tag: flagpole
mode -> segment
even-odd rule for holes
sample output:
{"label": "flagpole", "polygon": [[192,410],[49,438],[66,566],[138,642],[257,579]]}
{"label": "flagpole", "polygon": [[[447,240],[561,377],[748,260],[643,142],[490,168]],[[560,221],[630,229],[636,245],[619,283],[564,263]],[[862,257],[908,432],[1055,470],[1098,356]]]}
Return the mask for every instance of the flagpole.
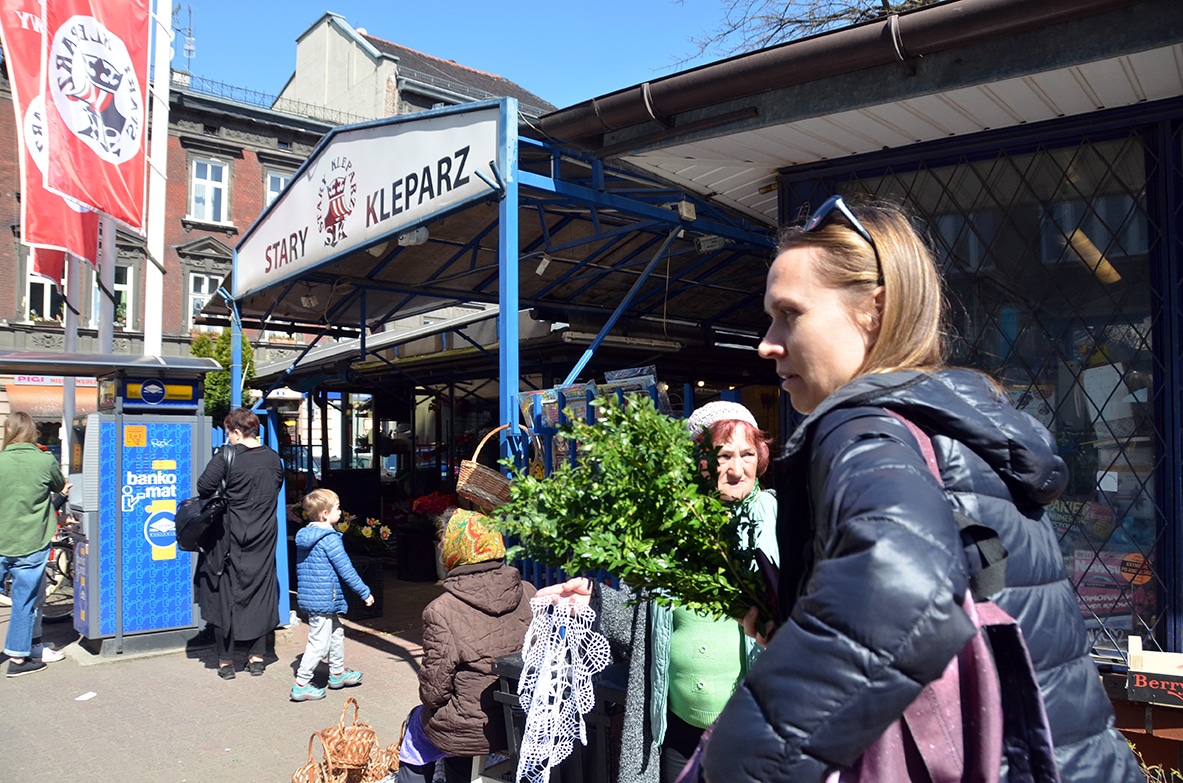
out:
{"label": "flagpole", "polygon": [[154,74],[151,87],[148,201],[146,236],[149,261],[146,267],[144,301],[146,305],[143,316],[144,336],[143,355],[161,356],[162,352],[163,332],[162,325],[163,307],[154,307],[150,303],[163,303],[164,247],[169,109],[171,29],[172,0],[156,0],[153,64]]}
{"label": "flagpole", "polygon": [[[78,352],[78,300],[80,265],[78,257],[68,251],[65,255],[66,267],[66,309],[64,321],[64,351],[68,354]],[[63,397],[62,401],[63,423],[60,438],[62,449],[61,460],[67,475],[72,461],[73,435],[73,423],[76,413],[76,391],[75,376],[63,376]]]}
{"label": "flagpole", "polygon": [[98,343],[99,353],[108,354],[113,353],[114,295],[114,275],[116,263],[116,228],[115,221],[111,216],[101,213],[99,217],[100,231],[99,274],[100,290],[98,316]]}

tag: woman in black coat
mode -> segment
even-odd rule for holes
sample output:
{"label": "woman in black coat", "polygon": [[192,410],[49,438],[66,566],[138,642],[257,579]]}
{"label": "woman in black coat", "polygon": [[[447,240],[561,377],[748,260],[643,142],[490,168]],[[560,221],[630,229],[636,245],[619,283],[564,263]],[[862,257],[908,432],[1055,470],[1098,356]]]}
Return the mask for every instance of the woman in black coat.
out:
{"label": "woman in black coat", "polygon": [[[706,781],[819,781],[857,766],[861,756],[901,715],[925,685],[937,679],[976,631],[963,606],[969,568],[954,517],[954,509],[995,529],[1007,549],[1006,588],[992,597],[1024,630],[1047,711],[1056,763],[1063,783],[1141,781],[1137,761],[1114,725],[1113,712],[1090,656],[1086,632],[1055,535],[1043,511],[1066,487],[1066,467],[1049,432],[1032,418],[1015,410],[993,381],[975,371],[946,369],[942,349],[942,293],[934,259],[903,213],[882,204],[852,209],[831,198],[804,227],[786,231],[769,274],[764,303],[772,322],[758,350],[773,362],[795,410],[808,415],[786,445],[777,467],[781,624],[718,720],[702,759]],[[930,471],[918,439],[889,410],[902,415],[930,436],[941,480]],[[1013,769],[1003,758],[1002,779]]]}
{"label": "woman in black coat", "polygon": [[198,601],[204,620],[212,627],[219,654],[218,675],[225,680],[235,678],[233,655],[236,641],[248,645],[247,669],[252,676],[262,675],[267,634],[278,625],[278,578],[276,572],[276,548],[278,536],[277,505],[283,478],[282,462],[277,454],[259,442],[260,421],[255,414],[245,409],[234,409],[226,417],[223,424],[233,456],[229,470],[221,451],[215,454],[198,480],[198,494],[206,499],[216,493],[225,475],[228,504],[221,533],[215,544],[199,556],[195,579]]}

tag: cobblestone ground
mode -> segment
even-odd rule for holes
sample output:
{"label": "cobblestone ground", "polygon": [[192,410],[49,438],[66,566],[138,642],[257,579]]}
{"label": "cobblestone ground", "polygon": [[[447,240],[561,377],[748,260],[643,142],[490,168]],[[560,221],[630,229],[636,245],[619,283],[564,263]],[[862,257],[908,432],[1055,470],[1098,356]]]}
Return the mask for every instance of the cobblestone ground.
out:
{"label": "cobblestone ground", "polygon": [[[240,654],[236,679],[227,682],[216,677],[216,657],[211,647],[126,657],[100,657],[82,648],[68,623],[45,625],[45,641],[65,649],[68,658],[36,673],[0,681],[0,782],[21,783],[36,781],[109,781],[123,783],[285,783],[307,758],[308,739],[311,733],[336,724],[346,699],[352,695],[360,704],[360,720],[372,724],[382,745],[396,741],[404,717],[418,701],[417,676],[421,647],[421,610],[441,590],[436,584],[400,582],[386,569],[384,616],[360,622],[347,621],[346,664],[366,675],[360,687],[327,692],[325,700],[293,704],[287,698],[306,639],[306,624],[279,629],[263,677],[249,677]],[[0,607],[0,635],[7,633],[9,609]],[[322,663],[315,682],[327,680],[327,666]]]}

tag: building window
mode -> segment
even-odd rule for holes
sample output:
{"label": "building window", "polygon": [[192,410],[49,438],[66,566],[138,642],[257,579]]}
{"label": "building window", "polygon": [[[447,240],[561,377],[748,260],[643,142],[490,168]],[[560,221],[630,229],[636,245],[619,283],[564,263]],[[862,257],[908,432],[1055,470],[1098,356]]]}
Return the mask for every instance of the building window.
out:
{"label": "building window", "polygon": [[[128,265],[118,264],[114,271],[113,293],[114,297],[114,323],[130,328],[134,323],[134,304],[132,267]],[[94,289],[92,304],[92,327],[97,328],[102,297],[105,295],[97,284]],[[95,273],[96,281],[99,274]]]}
{"label": "building window", "polygon": [[214,160],[196,158],[192,160],[190,218],[200,221],[214,223],[227,223],[227,164]]}
{"label": "building window", "polygon": [[290,172],[281,172],[273,170],[268,170],[265,175],[266,176],[265,189],[265,206],[272,204],[291,180],[292,176]]}
{"label": "building window", "polygon": [[27,276],[26,297],[26,316],[28,320],[62,320],[64,316],[64,298],[59,292],[57,287],[47,278],[30,272]]}
{"label": "building window", "polygon": [[190,330],[216,330],[217,327],[206,326],[196,323],[195,321],[211,297],[215,295],[220,283],[220,278],[212,275],[197,273],[189,273],[189,310],[188,325]]}

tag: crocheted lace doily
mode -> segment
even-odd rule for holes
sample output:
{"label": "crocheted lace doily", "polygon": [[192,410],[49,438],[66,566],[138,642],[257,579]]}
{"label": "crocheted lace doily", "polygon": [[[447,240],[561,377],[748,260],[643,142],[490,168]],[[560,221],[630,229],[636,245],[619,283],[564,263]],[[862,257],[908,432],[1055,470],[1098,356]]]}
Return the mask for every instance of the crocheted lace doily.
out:
{"label": "crocheted lace doily", "polygon": [[520,751],[516,780],[528,783],[547,783],[551,769],[557,766],[572,752],[576,736],[586,746],[586,727],[582,716],[594,708],[592,676],[605,668],[610,660],[609,644],[605,638],[593,629],[596,613],[587,607],[574,614],[566,601],[552,606],[548,598],[536,598],[531,601],[532,619],[522,650],[523,667],[518,690],[520,704],[527,713]]}

